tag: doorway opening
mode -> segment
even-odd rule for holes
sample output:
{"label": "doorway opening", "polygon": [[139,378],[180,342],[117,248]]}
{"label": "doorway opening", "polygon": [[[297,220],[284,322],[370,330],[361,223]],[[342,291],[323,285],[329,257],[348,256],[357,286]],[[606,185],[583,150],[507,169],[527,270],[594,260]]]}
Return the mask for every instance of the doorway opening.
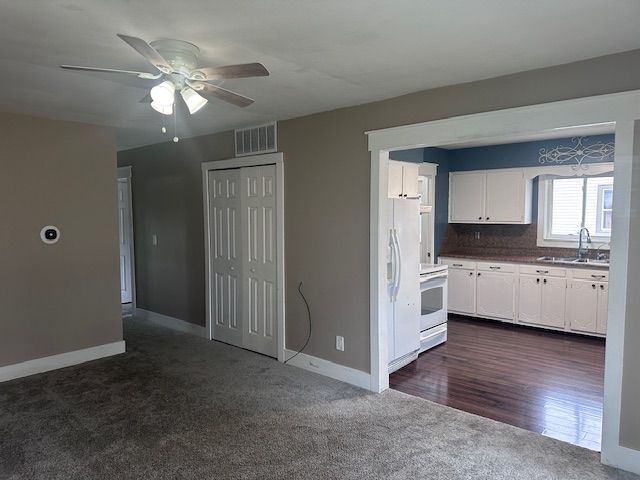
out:
{"label": "doorway opening", "polygon": [[122,315],[125,317],[134,316],[136,307],[135,276],[134,244],[132,199],[132,181],[131,167],[121,167],[117,169],[117,190],[118,212],[119,247],[119,257]]}
{"label": "doorway opening", "polygon": [[[615,132],[615,190],[609,194],[602,193],[602,204],[609,202],[608,194],[616,205],[612,217],[610,275],[591,277],[591,273],[578,273],[565,276],[565,282],[581,286],[580,280],[588,280],[591,290],[608,292],[607,299],[600,302],[596,293],[595,310],[606,311],[607,335],[602,434],[602,462],[632,471],[640,471],[640,457],[637,452],[622,445],[633,437],[620,419],[633,414],[623,400],[622,362],[625,343],[625,329],[628,306],[637,303],[627,288],[627,272],[636,258],[629,253],[634,241],[630,235],[631,229],[638,220],[629,206],[634,194],[634,177],[640,146],[637,132],[640,115],[640,92],[628,92],[471,115],[371,132],[367,132],[371,159],[371,390],[381,391],[389,387],[389,324],[390,311],[388,272],[392,271],[389,250],[389,207],[388,203],[389,161],[393,152],[399,150],[449,146],[473,142],[516,143],[531,135],[559,138],[562,133],[572,135],[572,129],[607,126]],[[522,183],[515,181],[515,174],[495,175],[484,172],[471,182],[468,177],[450,186],[482,198],[482,202],[462,201],[453,213],[455,220],[479,208],[483,211],[474,222],[483,223],[479,236],[484,238],[488,224],[506,222],[518,215],[518,222],[525,223],[519,202],[506,201],[522,187],[526,190],[528,183],[523,171]],[[557,286],[555,260],[570,260],[562,257],[549,256],[545,259],[536,257],[530,266],[545,265],[540,272],[517,268],[515,288],[521,285],[520,275],[534,277],[535,285]],[[474,278],[475,289],[469,286],[462,293],[477,293],[477,279],[481,276],[483,285],[497,284],[492,262],[480,262],[476,259],[467,259],[476,261],[471,265],[458,260],[456,268],[468,267],[467,277]],[[521,300],[516,296],[515,311],[534,312],[530,320],[552,322],[554,315],[537,313],[554,302],[536,302],[536,293]],[[570,268],[579,272],[578,263],[585,264],[588,260],[581,255]],[[562,233],[552,228],[549,236],[543,240],[558,240],[553,235]],[[610,207],[601,208],[600,216],[609,217]],[[588,236],[584,231],[577,243],[583,246]],[[500,194],[486,197],[487,186]],[[602,231],[607,229],[607,218],[600,223]],[[498,212],[500,222],[490,214],[486,211]],[[491,309],[503,303],[489,302]],[[501,293],[492,300],[503,298]],[[495,317],[486,313],[480,316]],[[485,278],[495,280],[486,283]]]}

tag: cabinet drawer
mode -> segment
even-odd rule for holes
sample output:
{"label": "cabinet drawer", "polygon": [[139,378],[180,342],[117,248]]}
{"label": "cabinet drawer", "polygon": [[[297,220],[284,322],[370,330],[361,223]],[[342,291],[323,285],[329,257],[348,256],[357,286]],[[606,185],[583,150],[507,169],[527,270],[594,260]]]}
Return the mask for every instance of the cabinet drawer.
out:
{"label": "cabinet drawer", "polygon": [[544,265],[543,266],[537,265],[521,265],[520,268],[520,273],[524,274],[535,275],[540,275],[558,277],[566,277],[566,269]]}
{"label": "cabinet drawer", "polygon": [[464,259],[452,258],[440,258],[440,262],[445,265],[447,264],[450,269],[463,269],[476,270],[476,262]]}
{"label": "cabinet drawer", "polygon": [[477,262],[477,269],[481,271],[493,271],[507,273],[516,273],[518,269],[516,264],[495,263],[483,262]]}
{"label": "cabinet drawer", "polygon": [[601,281],[608,282],[609,274],[608,270],[594,270],[576,269],[572,269],[571,274],[572,278],[579,279],[589,280],[594,281]]}

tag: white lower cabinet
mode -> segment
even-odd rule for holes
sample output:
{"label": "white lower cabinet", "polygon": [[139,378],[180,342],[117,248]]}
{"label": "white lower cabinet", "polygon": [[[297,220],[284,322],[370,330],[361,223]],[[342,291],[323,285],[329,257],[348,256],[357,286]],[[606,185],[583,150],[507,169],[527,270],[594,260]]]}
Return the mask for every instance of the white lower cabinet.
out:
{"label": "white lower cabinet", "polygon": [[600,334],[606,334],[607,329],[608,307],[608,283],[601,282],[603,283],[599,283],[598,290],[598,311],[596,325],[596,332]]}
{"label": "white lower cabinet", "polygon": [[440,262],[449,265],[449,312],[507,321],[514,321],[529,325],[597,335],[606,335],[608,300],[608,272],[545,266],[509,264],[492,264],[463,259],[441,258]]}
{"label": "white lower cabinet", "polygon": [[521,274],[519,284],[519,299],[518,320],[523,323],[527,323],[556,328],[565,328],[566,287],[566,278],[560,278],[537,276],[525,274]]}
{"label": "white lower cabinet", "polygon": [[514,321],[514,315],[515,282],[516,282],[515,274],[489,271],[477,272],[476,291],[476,313],[479,315]]}
{"label": "white lower cabinet", "polygon": [[540,320],[541,304],[541,295],[540,278],[536,276],[521,274],[519,278],[519,292],[518,319],[520,322],[538,324]]}
{"label": "white lower cabinet", "polygon": [[476,275],[474,270],[459,268],[450,268],[448,274],[448,309],[456,313],[467,314],[475,314],[476,292]]}
{"label": "white lower cabinet", "polygon": [[566,292],[566,278],[559,278],[549,277],[542,279],[541,296],[541,302],[540,325],[558,328],[565,328]]}
{"label": "white lower cabinet", "polygon": [[573,279],[569,285],[567,313],[571,330],[585,332],[594,332],[602,334],[606,333],[607,312],[608,304],[608,284],[605,282],[598,282],[590,280],[577,279]]}

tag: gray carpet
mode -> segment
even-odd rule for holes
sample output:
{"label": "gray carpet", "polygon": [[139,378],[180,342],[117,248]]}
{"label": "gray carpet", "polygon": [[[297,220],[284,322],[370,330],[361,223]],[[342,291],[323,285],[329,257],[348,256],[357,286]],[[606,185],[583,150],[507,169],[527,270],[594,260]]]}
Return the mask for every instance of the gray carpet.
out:
{"label": "gray carpet", "polygon": [[393,391],[375,395],[240,349],[163,329],[138,319],[125,320],[126,354],[70,368],[0,384],[0,479],[268,479],[272,478],[355,479],[589,479],[629,479],[638,477],[601,466],[596,453],[512,427]]}

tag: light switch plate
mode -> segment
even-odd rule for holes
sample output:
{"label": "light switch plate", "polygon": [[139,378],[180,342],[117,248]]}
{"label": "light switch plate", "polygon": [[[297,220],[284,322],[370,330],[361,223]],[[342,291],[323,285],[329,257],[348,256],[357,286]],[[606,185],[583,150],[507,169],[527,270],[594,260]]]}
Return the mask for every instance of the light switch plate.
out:
{"label": "light switch plate", "polygon": [[344,337],[342,336],[336,336],[336,349],[340,351],[344,351]]}

